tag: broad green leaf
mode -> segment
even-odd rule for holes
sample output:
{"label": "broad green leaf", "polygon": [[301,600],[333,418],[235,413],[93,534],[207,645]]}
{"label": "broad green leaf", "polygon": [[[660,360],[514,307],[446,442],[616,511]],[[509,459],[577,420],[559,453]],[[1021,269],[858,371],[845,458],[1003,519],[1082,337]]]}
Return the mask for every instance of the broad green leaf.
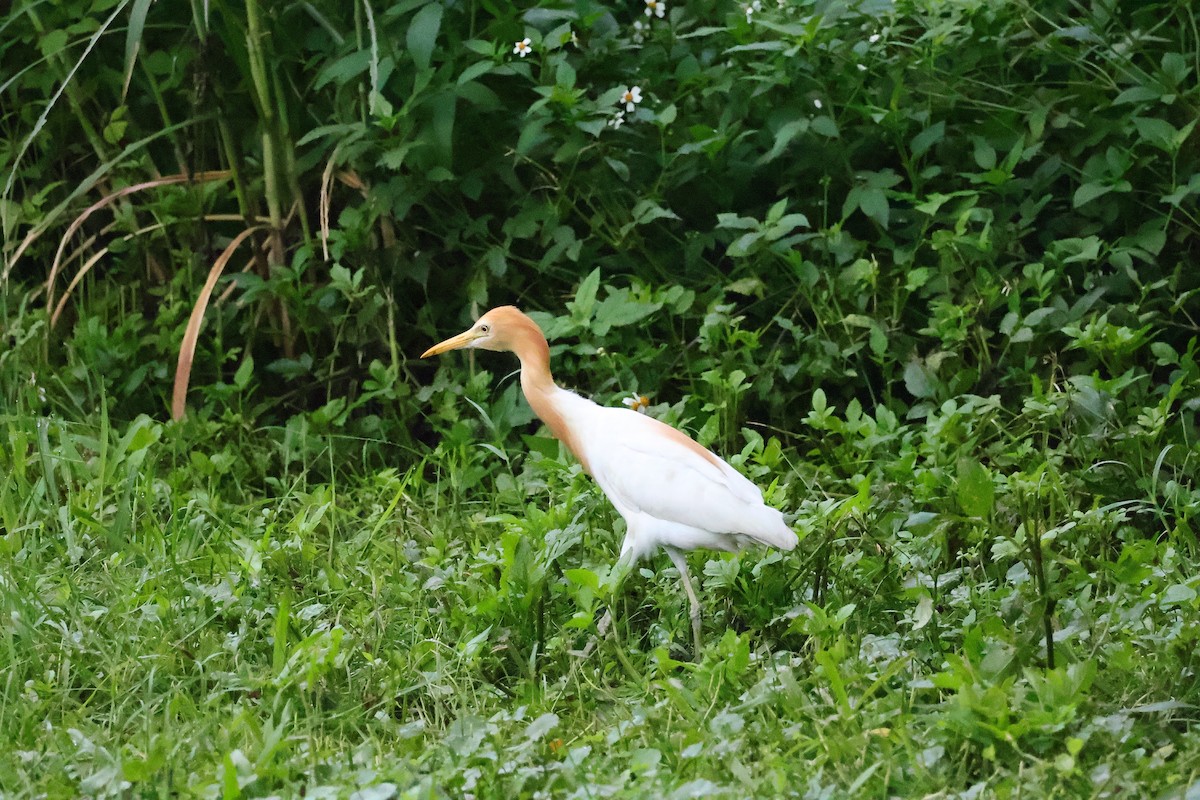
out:
{"label": "broad green leaf", "polygon": [[491,274],[497,277],[502,277],[506,274],[508,266],[507,260],[503,249],[498,246],[493,246],[487,252],[484,257],[484,262],[487,266]]}
{"label": "broad green leaf", "polygon": [[408,152],[412,147],[414,143],[409,142],[383,152],[377,160],[376,164],[392,171],[398,171],[403,164]]}
{"label": "broad green leaf", "polygon": [[872,187],[862,187],[859,193],[858,204],[863,213],[886,229],[889,223],[890,209],[888,200],[883,190]]}
{"label": "broad green leaf", "polygon": [[39,37],[38,44],[39,49],[44,56],[52,56],[65,48],[69,39],[67,32],[59,28],[47,31],[43,36]]}
{"label": "broad green leaf", "polygon": [[595,309],[595,324],[594,329],[597,335],[605,335],[610,328],[627,326],[654,314],[662,305],[658,303],[641,302],[629,299],[629,293],[626,288],[614,292],[598,304]]}
{"label": "broad green leaf", "polygon": [[958,466],[957,497],[960,506],[967,515],[978,517],[987,517],[992,511],[994,503],[994,488],[989,471],[977,460],[964,460]]}
{"label": "broad green leaf", "polygon": [[1141,139],[1164,151],[1171,152],[1176,148],[1175,141],[1179,131],[1170,123],[1162,119],[1151,117],[1134,117],[1133,122]]}
{"label": "broad green leaf", "polygon": [[679,216],[674,212],[660,205],[653,200],[643,199],[638,202],[634,207],[631,213],[632,220],[638,224],[645,224],[652,221],[665,218],[678,220]]}
{"label": "broad green leaf", "polygon": [[989,170],[995,167],[996,163],[996,151],[988,142],[981,137],[974,137],[974,142],[973,157],[976,165],[983,170]]}
{"label": "broad green leaf", "polygon": [[550,120],[542,115],[530,120],[523,126],[516,145],[516,151],[520,154],[525,155],[531,152],[535,147],[548,138],[545,129]]}
{"label": "broad green leaf", "polygon": [[628,181],[630,178],[630,172],[628,166],[623,162],[610,157],[605,157],[605,162],[622,181]]}
{"label": "broad green leaf", "polygon": [[767,225],[773,225],[782,217],[786,209],[788,202],[787,198],[783,198],[774,203],[768,211],[766,217],[765,221]]}
{"label": "broad green leaf", "polygon": [[759,164],[766,164],[780,156],[796,137],[808,130],[810,123],[807,118],[800,118],[784,124],[777,130],[771,149],[759,159]]}
{"label": "broad green leaf", "polygon": [[868,342],[871,353],[880,358],[887,352],[888,346],[888,338],[886,333],[883,328],[878,325],[874,325],[871,330]]}
{"label": "broad green leaf", "polygon": [[917,608],[913,611],[913,631],[922,629],[932,620],[934,609],[932,599],[928,594],[922,594],[918,602]]}
{"label": "broad green leaf", "polygon": [[723,212],[717,214],[717,227],[726,229],[745,230],[756,230],[760,225],[759,221],[751,217],[743,217],[733,213]]}
{"label": "broad green leaf", "polygon": [[322,88],[332,82],[338,86],[342,86],[367,71],[370,63],[370,52],[366,50],[360,50],[348,54],[327,65],[317,75],[313,85],[317,89]]}
{"label": "broad green leaf", "polygon": [[1159,604],[1163,606],[1170,605],[1181,605],[1193,602],[1197,596],[1197,590],[1186,584],[1180,583],[1169,586],[1159,598]]}
{"label": "broad green leaf", "polygon": [[1113,187],[1109,184],[1093,183],[1087,183],[1079,187],[1076,191],[1073,198],[1073,207],[1078,208],[1112,191]]}
{"label": "broad green leaf", "polygon": [[757,277],[752,276],[730,283],[725,286],[725,291],[740,294],[745,296],[749,296],[753,295],[761,297],[763,293],[764,287],[763,282]]}
{"label": "broad green leaf", "polygon": [[923,155],[934,145],[940,143],[944,138],[946,125],[944,121],[939,121],[915,136],[912,140],[910,147],[912,155],[915,157]]}
{"label": "broad green leaf", "polygon": [[774,241],[792,232],[798,228],[808,228],[810,224],[806,216],[801,213],[793,213],[785,215],[772,225],[769,230],[764,233],[765,238],[769,241]]}
{"label": "broad green leaf", "polygon": [[559,716],[552,712],[547,712],[531,722],[525,732],[526,738],[530,741],[537,741],[541,739],[558,725],[559,721]]}
{"label": "broad green leaf", "polygon": [[812,400],[812,410],[818,414],[822,414],[828,409],[826,393],[820,387],[813,391]]}
{"label": "broad green leaf", "polygon": [[839,138],[839,130],[837,125],[833,118],[829,116],[823,115],[814,118],[811,122],[811,130],[820,135],[829,138]]}
{"label": "broad green leaf", "polygon": [[1179,206],[1182,201],[1186,198],[1193,195],[1200,194],[1200,171],[1190,176],[1188,183],[1176,185],[1170,193],[1164,195],[1160,198],[1161,202],[1175,206]]}
{"label": "broad green leaf", "polygon": [[571,89],[575,87],[577,78],[575,70],[568,61],[564,60],[559,63],[555,72],[555,81],[558,86],[567,89]]}
{"label": "broad green leaf", "polygon": [[600,269],[596,268],[581,282],[576,292],[575,300],[572,305],[573,316],[581,320],[591,319],[600,282]]}
{"label": "broad green leaf", "polygon": [[1189,64],[1192,58],[1178,52],[1167,52],[1162,56],[1161,67],[1164,76],[1175,86],[1181,86],[1187,79],[1192,70]]}
{"label": "broad green leaf", "polygon": [[493,111],[503,108],[503,102],[493,90],[479,82],[468,82],[457,85],[456,95],[482,110]]}
{"label": "broad green leaf", "polygon": [[1140,85],[1132,87],[1121,92],[1113,101],[1114,105],[1141,103],[1159,99],[1161,96],[1161,91],[1153,87],[1149,86]]}
{"label": "broad green leaf", "polygon": [[564,570],[563,573],[567,580],[577,585],[599,591],[600,585],[600,579],[596,572],[592,570],[584,568],[574,568]]}
{"label": "broad green leaf", "polygon": [[113,113],[108,124],[104,127],[103,134],[104,140],[111,144],[118,144],[124,137],[129,122],[126,118],[126,106],[119,106]]}
{"label": "broad green leaf", "polygon": [[238,388],[244,390],[249,383],[254,371],[254,360],[252,355],[247,353],[245,358],[235,373],[234,378],[234,385]]}
{"label": "broad green leaf", "polygon": [[435,1],[427,4],[417,12],[409,26],[406,36],[407,47],[419,69],[424,70],[429,68],[443,14],[443,3]]}
{"label": "broad green leaf", "polygon": [[494,64],[491,60],[483,60],[469,66],[460,73],[457,79],[457,84],[461,86],[493,70]]}
{"label": "broad green leaf", "polygon": [[431,134],[429,142],[437,153],[441,160],[441,165],[449,166],[452,159],[453,133],[457,112],[457,97],[453,91],[443,91],[435,96],[429,103],[432,113],[429,129]]}
{"label": "broad green leaf", "polygon": [[906,389],[916,398],[929,398],[933,396],[933,384],[926,369],[919,361],[914,360],[908,362],[904,369],[903,376]]}
{"label": "broad green leaf", "polygon": [[[496,53],[496,44],[490,41],[477,39],[470,39],[463,42],[461,46],[464,49],[486,57],[493,57]],[[511,51],[511,44],[509,48]]]}
{"label": "broad green leaf", "polygon": [[749,255],[752,249],[762,238],[762,233],[758,232],[744,234],[731,243],[727,249],[726,254],[731,257],[741,258]]}

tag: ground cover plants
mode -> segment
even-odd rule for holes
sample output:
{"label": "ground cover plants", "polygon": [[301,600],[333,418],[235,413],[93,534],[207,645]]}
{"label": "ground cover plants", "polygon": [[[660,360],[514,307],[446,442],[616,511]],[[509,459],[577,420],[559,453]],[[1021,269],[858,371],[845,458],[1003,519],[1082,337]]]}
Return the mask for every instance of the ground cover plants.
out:
{"label": "ground cover plants", "polygon": [[[144,0],[15,1],[0,28],[0,797],[1200,797],[1197,416],[1200,36],[1192,3],[905,1],[357,2],[150,3]],[[532,418],[504,355],[461,354],[421,363],[420,352],[502,302],[529,310],[549,336],[558,380],[607,405],[629,401],[696,436],[765,488],[801,537],[794,553],[691,554],[706,605],[705,649],[693,660],[686,603],[666,556],[644,565],[615,600],[606,591],[623,524],[588,478]],[[574,657],[610,602],[618,624],[589,660]]]}

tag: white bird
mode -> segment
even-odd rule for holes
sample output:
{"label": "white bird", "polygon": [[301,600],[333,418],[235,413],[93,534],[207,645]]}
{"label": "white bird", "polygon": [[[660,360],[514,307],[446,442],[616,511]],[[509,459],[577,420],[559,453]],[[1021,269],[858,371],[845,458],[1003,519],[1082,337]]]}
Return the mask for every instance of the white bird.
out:
{"label": "white bird", "polygon": [[[627,528],[619,559],[625,570],[662,546],[678,570],[689,603],[696,658],[701,648],[701,609],[682,550],[703,548],[733,552],[755,543],[791,551],[799,539],[784,521],[780,511],[765,504],[759,487],[684,433],[653,418],[626,408],[601,406],[555,384],[550,368],[549,343],[535,322],[512,305],[490,309],[471,328],[428,349],[423,358],[464,347],[513,352],[520,361],[521,388],[533,411],[590,473],[625,521]],[[612,616],[607,615],[598,628],[602,636]]]}

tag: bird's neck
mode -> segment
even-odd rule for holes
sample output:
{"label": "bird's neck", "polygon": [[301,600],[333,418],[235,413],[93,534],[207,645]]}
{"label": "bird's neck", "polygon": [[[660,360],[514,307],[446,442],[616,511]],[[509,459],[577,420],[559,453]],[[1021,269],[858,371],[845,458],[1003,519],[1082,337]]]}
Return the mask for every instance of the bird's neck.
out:
{"label": "bird's neck", "polygon": [[549,347],[541,331],[535,328],[519,340],[513,348],[521,363],[521,383],[523,392],[530,406],[539,419],[547,426],[555,437],[563,442],[589,473],[586,457],[567,422],[562,409],[563,396],[571,394],[555,384],[549,365]]}
{"label": "bird's neck", "polygon": [[547,390],[556,388],[550,368],[550,353],[548,344],[541,331],[531,324],[530,329],[514,343],[513,350],[521,364],[521,380],[524,391],[528,395],[532,388]]}

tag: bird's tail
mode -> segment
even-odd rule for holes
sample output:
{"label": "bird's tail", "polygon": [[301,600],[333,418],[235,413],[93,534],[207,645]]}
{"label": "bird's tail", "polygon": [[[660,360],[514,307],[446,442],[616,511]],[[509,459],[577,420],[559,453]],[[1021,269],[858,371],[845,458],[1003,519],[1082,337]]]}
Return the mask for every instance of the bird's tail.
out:
{"label": "bird's tail", "polygon": [[798,537],[795,532],[790,529],[784,521],[782,513],[778,509],[763,505],[740,533],[762,544],[787,551],[791,550],[798,544]]}

